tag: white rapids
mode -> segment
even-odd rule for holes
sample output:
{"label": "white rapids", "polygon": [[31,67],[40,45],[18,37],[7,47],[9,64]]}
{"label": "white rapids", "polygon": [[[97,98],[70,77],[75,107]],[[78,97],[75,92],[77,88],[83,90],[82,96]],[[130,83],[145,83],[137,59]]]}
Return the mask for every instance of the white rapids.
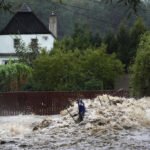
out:
{"label": "white rapids", "polygon": [[[38,150],[36,149],[43,150],[92,150],[124,150],[128,149],[137,150],[146,150],[150,149],[150,97],[146,97],[141,99],[136,100],[132,98],[128,99],[126,98],[114,97],[107,95],[102,95],[104,96],[99,96],[94,99],[84,99],[86,110],[84,121],[79,123],[75,123],[73,119],[70,115],[71,114],[75,116],[74,119],[77,120],[78,116],[74,115],[78,113],[77,103],[72,101],[72,105],[66,110],[61,111],[60,115],[46,116],[28,115],[24,115],[4,117],[0,117],[0,150]],[[70,114],[67,114],[69,110]]]}

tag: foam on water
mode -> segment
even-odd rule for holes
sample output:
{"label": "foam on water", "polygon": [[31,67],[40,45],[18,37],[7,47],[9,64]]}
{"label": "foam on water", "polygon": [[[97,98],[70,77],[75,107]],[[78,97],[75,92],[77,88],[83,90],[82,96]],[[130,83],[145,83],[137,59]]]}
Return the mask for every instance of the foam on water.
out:
{"label": "foam on water", "polygon": [[[40,116],[32,115],[26,116],[0,117],[0,142],[4,140],[5,144],[0,145],[0,149],[4,150],[13,149],[22,149],[35,150],[40,149],[44,150],[53,149],[61,150],[92,149],[99,149],[106,150],[110,149],[114,150],[119,149],[143,149],[148,150],[150,146],[150,128],[149,130],[150,122],[150,99],[149,97],[136,100],[132,98],[129,99],[125,98],[115,97],[104,95],[91,100],[91,99],[84,100],[86,108],[85,120],[78,124],[77,125],[69,114],[67,110],[61,111],[61,115],[51,116]],[[72,115],[78,113],[78,107],[76,102],[72,102],[72,105],[68,109]],[[37,128],[37,131],[32,128],[41,126],[44,120],[48,121],[48,126],[42,126],[42,128]],[[78,119],[77,115],[74,119]]]}
{"label": "foam on water", "polygon": [[[112,129],[112,127],[116,128],[117,125],[120,130],[120,127],[124,128],[128,128],[130,127],[134,128],[142,126],[145,127],[149,127],[150,125],[150,97],[145,97],[141,99],[137,100],[133,98],[129,98],[114,97],[107,95],[101,95],[103,96],[99,96],[92,100],[91,99],[85,100],[83,100],[85,104],[87,112],[86,113],[85,117],[84,122],[92,122],[95,120],[94,124],[95,122],[99,123],[101,122],[106,128],[111,127]],[[69,122],[73,122],[73,120],[67,112],[67,110],[61,111],[61,115]],[[77,113],[77,105],[74,101],[72,104],[73,106],[68,109],[69,110],[71,114],[73,114]]]}
{"label": "foam on water", "polygon": [[25,116],[20,115],[18,116],[12,116],[4,117],[0,117],[0,138],[13,137],[23,138],[24,136],[24,135],[28,134],[32,132],[32,127],[33,123],[37,123],[43,120],[46,117],[38,116],[31,115]]}
{"label": "foam on water", "polygon": [[[113,97],[108,95],[101,95],[103,96],[99,96],[94,99],[89,99],[83,100],[85,103],[86,108],[86,112],[84,120],[81,124],[84,124],[86,129],[88,129],[92,132],[103,130],[114,129],[120,130],[126,128],[124,129],[143,127],[149,127],[150,125],[150,97],[147,97],[137,100],[130,98]],[[73,125],[74,121],[70,115],[68,114],[67,110],[63,110],[60,114],[62,114],[58,117],[44,116],[37,116],[33,115],[23,116],[22,115],[18,116],[0,117],[0,138],[9,137],[17,137],[22,138],[27,134],[32,134],[34,125],[41,123],[43,119],[51,120],[51,122],[49,128],[56,127],[60,127]],[[72,115],[77,114],[78,112],[78,107],[76,102],[72,102],[72,107],[71,105],[68,109]],[[78,115],[74,118],[77,119]]]}

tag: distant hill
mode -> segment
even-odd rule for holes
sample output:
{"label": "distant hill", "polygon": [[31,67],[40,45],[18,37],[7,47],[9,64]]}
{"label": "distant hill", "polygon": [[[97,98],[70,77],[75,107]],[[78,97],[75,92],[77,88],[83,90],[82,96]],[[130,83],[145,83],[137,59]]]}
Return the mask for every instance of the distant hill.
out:
{"label": "distant hill", "polygon": [[[87,24],[94,34],[95,33],[99,32],[102,36],[105,34],[109,31],[115,31],[123,20],[127,22],[129,26],[132,24],[136,17],[135,13],[130,14],[130,11],[126,7],[119,4],[114,3],[110,4],[111,3],[107,4],[103,2],[99,2],[95,0],[63,0],[63,3],[58,3],[59,0],[42,0],[44,1],[38,0],[14,0],[6,0],[12,3],[13,8],[12,8],[14,11],[20,8],[21,4],[25,2],[26,3],[32,8],[35,13],[44,23],[48,28],[49,18],[49,17],[52,11],[56,12],[58,16],[59,28],[59,37],[61,37],[69,35],[73,32],[75,22],[76,23],[83,24]],[[142,17],[148,27],[150,24],[150,4],[144,5],[139,9],[138,14],[138,15]],[[7,13],[9,12],[3,12],[1,9],[0,14],[0,30],[6,25],[11,18],[13,14]]]}

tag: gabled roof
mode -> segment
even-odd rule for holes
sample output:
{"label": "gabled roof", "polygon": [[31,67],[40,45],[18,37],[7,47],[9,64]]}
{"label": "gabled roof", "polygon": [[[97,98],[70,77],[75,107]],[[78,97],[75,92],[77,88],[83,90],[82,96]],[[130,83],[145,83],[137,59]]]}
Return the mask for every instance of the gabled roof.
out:
{"label": "gabled roof", "polygon": [[1,35],[16,34],[52,34],[43,23],[44,22],[41,22],[39,18],[33,13],[30,7],[25,4],[23,4],[21,8],[17,12],[14,16],[6,26],[0,33]]}

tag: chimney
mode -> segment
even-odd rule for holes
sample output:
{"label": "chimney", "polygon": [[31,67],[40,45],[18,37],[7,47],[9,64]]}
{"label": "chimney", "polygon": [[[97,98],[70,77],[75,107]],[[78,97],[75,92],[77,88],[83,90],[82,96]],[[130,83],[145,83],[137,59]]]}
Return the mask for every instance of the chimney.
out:
{"label": "chimney", "polygon": [[57,17],[55,13],[53,11],[50,16],[49,23],[49,29],[56,38],[57,38]]}

